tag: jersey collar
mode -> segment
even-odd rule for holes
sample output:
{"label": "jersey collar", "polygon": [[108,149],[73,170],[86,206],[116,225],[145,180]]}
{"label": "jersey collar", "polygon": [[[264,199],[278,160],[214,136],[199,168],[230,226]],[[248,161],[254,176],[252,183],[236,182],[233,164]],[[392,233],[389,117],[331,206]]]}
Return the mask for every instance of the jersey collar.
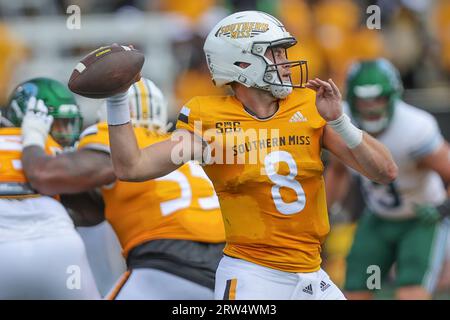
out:
{"label": "jersey collar", "polygon": [[285,99],[283,100],[278,100],[277,107],[276,111],[271,115],[270,116],[261,118],[259,117],[251,110],[244,105],[234,96],[232,96],[233,100],[249,115],[256,120],[261,121],[267,121],[273,118],[279,113],[281,106],[281,105]]}

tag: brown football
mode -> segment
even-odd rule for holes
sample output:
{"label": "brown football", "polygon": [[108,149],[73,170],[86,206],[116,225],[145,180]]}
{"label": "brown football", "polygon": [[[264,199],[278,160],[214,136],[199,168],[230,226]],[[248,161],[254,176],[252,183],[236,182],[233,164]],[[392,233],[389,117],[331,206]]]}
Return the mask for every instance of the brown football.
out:
{"label": "brown football", "polygon": [[68,82],[68,86],[71,91],[80,95],[90,98],[105,98],[121,92],[125,91],[139,78],[140,72],[145,60],[144,54],[131,47],[113,44],[109,46],[102,47],[90,53],[81,60],[75,67]]}

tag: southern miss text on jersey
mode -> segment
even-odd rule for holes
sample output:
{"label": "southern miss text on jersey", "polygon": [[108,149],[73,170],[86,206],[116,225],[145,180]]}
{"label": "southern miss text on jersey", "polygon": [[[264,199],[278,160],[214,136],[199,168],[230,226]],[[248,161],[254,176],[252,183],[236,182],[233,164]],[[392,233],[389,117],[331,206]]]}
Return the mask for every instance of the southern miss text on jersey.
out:
{"label": "southern miss text on jersey", "polygon": [[265,266],[289,272],[313,272],[319,270],[321,261],[320,255],[321,244],[329,230],[323,178],[323,165],[321,159],[321,140],[326,122],[319,114],[315,105],[315,93],[308,89],[295,91],[284,100],[280,100],[278,110],[271,118],[259,119],[254,116],[233,96],[215,97],[196,97],[189,101],[181,110],[177,124],[177,129],[186,129],[200,135],[210,143],[215,163],[204,166],[205,171],[212,181],[219,198],[225,226],[227,245],[224,252],[230,256],[244,259]]}
{"label": "southern miss text on jersey", "polygon": [[[215,243],[224,242],[225,238],[222,217],[216,195],[210,181],[200,166],[194,163],[188,163],[166,176],[157,179],[144,182],[132,182],[116,181],[113,185],[101,187],[105,203],[105,214],[118,236],[126,257],[130,249],[144,242],[157,239],[179,239]],[[109,140],[107,124],[101,123],[84,130],[78,148],[87,148],[102,151],[109,152]],[[138,127],[134,129],[139,146],[142,148],[168,138],[166,136],[157,135],[144,128]]]}

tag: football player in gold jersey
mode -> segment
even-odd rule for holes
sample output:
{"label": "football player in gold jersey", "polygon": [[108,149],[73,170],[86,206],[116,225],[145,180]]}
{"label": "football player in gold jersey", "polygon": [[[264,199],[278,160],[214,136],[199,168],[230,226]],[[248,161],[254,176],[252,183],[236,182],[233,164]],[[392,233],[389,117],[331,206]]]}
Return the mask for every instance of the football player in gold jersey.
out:
{"label": "football player in gold jersey", "polygon": [[[89,190],[94,187],[100,187],[105,204],[105,217],[114,229],[122,246],[128,269],[108,297],[112,299],[213,299],[214,275],[222,253],[225,238],[222,218],[217,197],[210,181],[198,164],[190,162],[168,175],[155,180],[139,183],[117,181],[113,172],[109,152],[108,127],[106,123],[99,123],[86,129],[81,135],[77,151],[51,158],[44,154],[42,149],[36,146],[32,146],[24,150],[23,159],[24,169],[33,187],[49,194],[58,192],[71,193]],[[142,79],[131,87],[127,95],[127,109],[131,110],[135,133],[141,147],[145,147],[167,138],[167,106],[161,91],[149,79]]]}
{"label": "football player in gold jersey", "polygon": [[388,183],[396,177],[397,167],[387,149],[364,132],[354,127],[342,111],[340,93],[333,81],[311,80],[305,84],[305,75],[297,77],[302,83],[291,83],[291,72],[306,70],[306,61],[288,61],[285,50],[297,42],[277,19],[263,12],[246,11],[233,14],[220,21],[208,35],[204,47],[207,62],[215,85],[231,85],[235,96],[215,97],[194,97],[181,109],[177,127],[171,138],[146,148],[138,145],[132,127],[124,93],[106,99],[111,151],[115,173],[121,180],[140,181],[154,178],[167,174],[180,166],[184,162],[196,157],[205,163],[205,171],[212,181],[219,198],[225,226],[227,244],[216,274],[215,299],[345,299],[320,266],[321,245],[329,229],[320,155],[322,148],[326,148],[346,164],[378,183]]}
{"label": "football player in gold jersey", "polygon": [[[83,242],[76,230],[69,214],[56,197],[49,197],[33,189],[24,173],[21,162],[22,149],[34,144],[40,144],[43,153],[49,156],[61,151],[62,147],[69,146],[79,137],[81,125],[81,114],[73,95],[61,82],[47,78],[35,78],[23,82],[16,87],[10,97],[7,107],[2,109],[0,132],[0,299],[96,299],[100,298],[88,261]],[[22,139],[20,126],[24,122],[28,128],[42,129],[44,133],[38,136],[28,134],[26,139]],[[53,123],[40,121],[33,116],[41,112],[48,113],[55,119]],[[26,113],[27,109],[34,109],[33,114]]]}

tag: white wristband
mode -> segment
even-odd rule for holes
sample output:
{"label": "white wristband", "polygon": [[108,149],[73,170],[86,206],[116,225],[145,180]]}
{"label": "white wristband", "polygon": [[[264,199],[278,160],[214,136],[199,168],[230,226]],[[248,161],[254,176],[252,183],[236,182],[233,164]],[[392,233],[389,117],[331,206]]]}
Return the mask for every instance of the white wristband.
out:
{"label": "white wristband", "polygon": [[121,125],[130,122],[130,113],[128,101],[128,92],[124,92],[111,97],[107,98],[107,120],[109,125]]}
{"label": "white wristband", "polygon": [[363,136],[363,132],[352,124],[349,118],[346,114],[343,114],[337,119],[326,123],[337,132],[342,138],[350,149],[357,147],[362,141]]}

